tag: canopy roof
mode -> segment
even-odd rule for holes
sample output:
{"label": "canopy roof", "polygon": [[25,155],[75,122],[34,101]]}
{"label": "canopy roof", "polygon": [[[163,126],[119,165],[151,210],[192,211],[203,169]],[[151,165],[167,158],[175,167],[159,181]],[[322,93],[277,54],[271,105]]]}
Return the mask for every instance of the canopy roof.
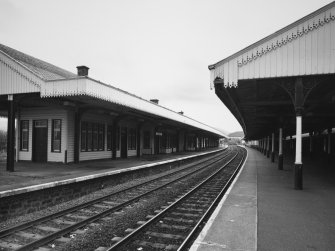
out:
{"label": "canopy roof", "polygon": [[160,118],[173,121],[205,131],[222,137],[226,137],[222,132],[205,124],[174,111],[112,86],[93,79],[86,76],[80,76],[38,59],[4,45],[0,45],[0,65],[2,73],[0,77],[0,95],[15,94],[40,93],[40,97],[48,99],[57,98],[61,98],[79,103],[85,103],[90,106],[94,105],[101,108],[114,108],[118,107],[118,111],[125,110],[139,113],[154,118]]}
{"label": "canopy roof", "polygon": [[285,127],[285,135],[291,135],[295,133],[295,118],[296,114],[295,85],[298,81],[302,81],[303,91],[303,131],[306,132],[323,130],[335,126],[335,43],[335,1],[314,12],[234,54],[214,64],[209,66],[211,83],[215,88],[216,94],[234,115],[241,125],[247,139],[258,139],[266,136],[272,132],[276,132],[278,127]]}

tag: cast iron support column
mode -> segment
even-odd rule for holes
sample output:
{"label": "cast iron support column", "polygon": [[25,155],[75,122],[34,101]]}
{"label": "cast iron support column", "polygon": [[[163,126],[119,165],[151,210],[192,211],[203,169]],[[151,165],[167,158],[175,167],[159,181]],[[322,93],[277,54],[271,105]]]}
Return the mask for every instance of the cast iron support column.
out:
{"label": "cast iron support column", "polygon": [[303,102],[304,98],[303,91],[303,83],[301,78],[298,78],[295,83],[295,101],[296,123],[296,143],[295,156],[294,177],[294,188],[297,190],[302,190],[303,188],[303,173],[302,152],[302,124]]}
{"label": "cast iron support column", "polygon": [[332,130],[330,127],[328,130],[328,141],[327,139],[328,143],[327,149],[328,157],[328,163],[331,163],[331,134]]}
{"label": "cast iron support column", "polygon": [[310,158],[313,159],[313,132],[310,132],[309,135],[309,150]]}
{"label": "cast iron support column", "polygon": [[279,170],[283,170],[283,128],[279,128],[279,146],[278,163],[278,168]]}
{"label": "cast iron support column", "polygon": [[179,142],[180,134],[180,130],[177,131],[176,140],[176,152],[179,152]]}
{"label": "cast iron support column", "polygon": [[184,152],[186,152],[187,146],[186,148],[187,142],[187,133],[185,130],[184,137]]}
{"label": "cast iron support column", "polygon": [[266,155],[268,159],[270,156],[270,136],[267,136],[267,148]]}
{"label": "cast iron support column", "polygon": [[303,166],[302,161],[302,117],[301,115],[297,115],[296,118],[296,142],[295,161],[294,171],[295,181],[295,189],[300,190],[303,188],[302,169]]}
{"label": "cast iron support column", "polygon": [[79,163],[79,154],[80,148],[79,144],[80,140],[80,114],[79,110],[77,110],[75,111],[74,126],[75,131],[74,134],[74,163]]}
{"label": "cast iron support column", "polygon": [[268,139],[264,138],[264,148],[263,153],[266,157],[267,151],[267,140]]}
{"label": "cast iron support column", "polygon": [[137,127],[137,135],[136,133],[137,139],[136,138],[137,147],[136,145],[137,149],[137,157],[140,157],[141,155],[141,133],[142,123],[139,123]]}
{"label": "cast iron support column", "polygon": [[117,136],[118,124],[118,120],[115,119],[113,123],[112,132],[112,159],[114,160],[116,159],[117,151],[117,140],[119,140]]}
{"label": "cast iron support column", "polygon": [[274,162],[275,158],[274,146],[275,142],[275,135],[276,134],[272,133],[272,139],[271,144],[272,142],[271,157],[271,162]]}
{"label": "cast iron support column", "polygon": [[8,94],[8,112],[7,131],[7,157],[6,170],[10,172],[14,172],[14,168],[15,148],[15,114],[14,99],[14,95],[10,94],[9,96]]}

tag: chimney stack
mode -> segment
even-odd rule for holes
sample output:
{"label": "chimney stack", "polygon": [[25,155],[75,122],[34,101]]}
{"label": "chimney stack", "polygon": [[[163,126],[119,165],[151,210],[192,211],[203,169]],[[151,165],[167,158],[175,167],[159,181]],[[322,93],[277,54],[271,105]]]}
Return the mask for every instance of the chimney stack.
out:
{"label": "chimney stack", "polygon": [[150,99],[150,101],[156,104],[160,103],[159,102],[159,100],[157,99]]}
{"label": "chimney stack", "polygon": [[86,66],[77,66],[77,75],[80,76],[88,76],[88,71],[90,69]]}

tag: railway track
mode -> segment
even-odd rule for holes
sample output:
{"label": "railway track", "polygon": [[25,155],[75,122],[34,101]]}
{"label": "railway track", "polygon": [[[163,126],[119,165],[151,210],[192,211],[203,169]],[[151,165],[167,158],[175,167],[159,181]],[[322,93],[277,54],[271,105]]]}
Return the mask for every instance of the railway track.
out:
{"label": "railway track", "polygon": [[227,149],[226,151],[209,159],[205,160],[193,165],[189,165],[185,168],[175,171],[171,171],[170,173],[125,189],[121,191],[115,192],[88,202],[29,222],[0,231],[0,250],[33,250],[38,249],[41,251],[53,249],[53,243],[66,243],[70,241],[73,234],[80,234],[85,226],[94,224],[100,220],[104,221],[109,219],[111,214],[116,212],[137,201],[144,197],[149,195],[162,188],[170,185],[188,177],[209,169],[216,163],[222,161],[226,161],[236,154],[233,149]]}
{"label": "railway track", "polygon": [[110,248],[104,248],[102,247],[98,250],[105,250],[109,251],[118,250],[184,250],[188,248],[196,237],[200,230],[200,226],[207,220],[212,212],[238,172],[246,157],[246,149],[239,148],[238,153],[228,162],[198,185],[172,203],[167,207],[159,212],[157,214],[127,235],[119,239],[119,241]]}

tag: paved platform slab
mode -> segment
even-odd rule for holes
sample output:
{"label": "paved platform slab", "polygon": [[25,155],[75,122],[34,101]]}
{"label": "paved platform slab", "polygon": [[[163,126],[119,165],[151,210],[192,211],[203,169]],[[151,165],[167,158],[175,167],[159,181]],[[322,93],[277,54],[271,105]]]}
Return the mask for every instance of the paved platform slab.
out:
{"label": "paved platform slab", "polygon": [[321,161],[311,161],[307,156],[304,160],[304,190],[293,190],[293,159],[286,156],[283,171],[277,170],[277,163],[271,163],[269,159],[259,152],[249,148],[247,161],[240,175],[227,196],[222,201],[191,249],[200,251],[217,250],[335,250],[335,167]]}
{"label": "paved platform slab", "polygon": [[0,161],[0,197],[4,192],[34,186],[38,186],[41,184],[48,184],[53,187],[58,182],[72,182],[73,179],[80,180],[92,178],[106,175],[111,172],[115,172],[126,169],[150,166],[163,162],[173,161],[180,158],[185,158],[210,152],[218,149],[209,149],[198,152],[182,152],[178,153],[143,156],[141,158],[131,157],[126,159],[108,160],[95,160],[82,162],[77,164],[49,163],[19,162],[15,163],[15,172],[6,172],[6,161]]}

